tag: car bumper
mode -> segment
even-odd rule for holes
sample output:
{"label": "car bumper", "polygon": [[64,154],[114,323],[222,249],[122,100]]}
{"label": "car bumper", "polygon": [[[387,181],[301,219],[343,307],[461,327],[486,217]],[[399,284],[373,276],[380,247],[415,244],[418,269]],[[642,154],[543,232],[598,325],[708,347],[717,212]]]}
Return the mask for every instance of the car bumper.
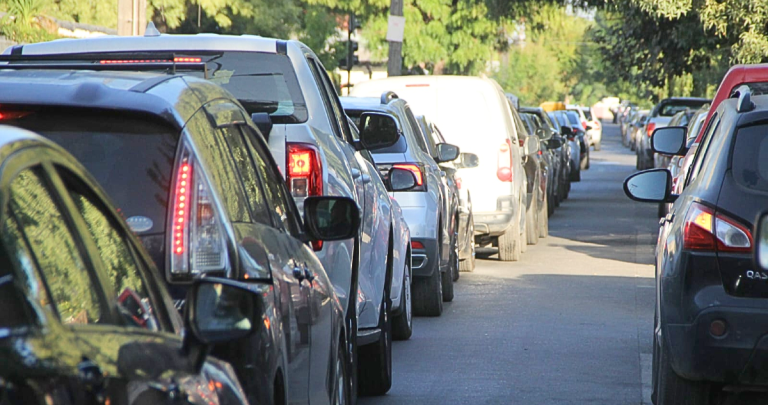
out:
{"label": "car bumper", "polygon": [[412,238],[412,247],[414,242],[420,243],[425,247],[422,249],[412,248],[412,269],[413,277],[428,277],[432,275],[434,271],[439,271],[438,243],[437,239],[421,238]]}
{"label": "car bumper", "polygon": [[[692,324],[671,324],[666,326],[664,341],[670,345],[673,368],[679,376],[692,380],[700,380],[745,385],[768,385],[768,339],[768,313],[762,308],[714,307],[702,311]],[[727,326],[727,333],[721,337],[715,337],[710,332],[710,325],[717,320],[724,321]]]}

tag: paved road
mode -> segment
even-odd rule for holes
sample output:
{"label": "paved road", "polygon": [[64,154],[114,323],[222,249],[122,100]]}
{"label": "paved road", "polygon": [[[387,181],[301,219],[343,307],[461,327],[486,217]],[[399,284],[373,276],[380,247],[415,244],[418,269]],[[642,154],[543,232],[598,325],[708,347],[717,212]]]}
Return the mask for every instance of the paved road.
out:
{"label": "paved road", "polygon": [[440,318],[416,318],[412,340],[393,344],[393,387],[387,396],[361,399],[360,404],[597,404],[613,405],[649,403],[651,345],[654,293],[652,257],[657,225],[654,206],[629,201],[624,195],[621,186],[623,179],[634,171],[635,157],[621,145],[617,126],[605,125],[602,152],[592,152],[592,168],[582,174],[582,181],[574,184],[570,196],[550,219],[550,236],[528,249],[519,263],[502,263],[493,256],[479,262],[474,274],[463,273],[456,287],[456,297]]}

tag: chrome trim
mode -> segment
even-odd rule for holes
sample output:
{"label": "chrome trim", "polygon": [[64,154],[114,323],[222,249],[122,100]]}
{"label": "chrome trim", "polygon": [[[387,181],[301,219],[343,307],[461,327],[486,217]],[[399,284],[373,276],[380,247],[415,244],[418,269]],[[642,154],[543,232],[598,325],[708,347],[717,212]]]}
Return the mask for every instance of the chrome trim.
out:
{"label": "chrome trim", "polygon": [[[420,269],[424,267],[425,267],[428,262],[428,258],[426,254],[412,254],[412,269]],[[419,259],[421,260],[419,263]]]}

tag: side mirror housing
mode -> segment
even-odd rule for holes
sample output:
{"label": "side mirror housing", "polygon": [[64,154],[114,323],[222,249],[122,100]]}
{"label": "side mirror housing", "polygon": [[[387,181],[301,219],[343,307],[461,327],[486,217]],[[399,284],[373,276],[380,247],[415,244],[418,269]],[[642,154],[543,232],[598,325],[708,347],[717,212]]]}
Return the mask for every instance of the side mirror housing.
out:
{"label": "side mirror housing", "polygon": [[458,168],[474,168],[479,166],[479,157],[473,153],[463,152],[459,155],[460,160],[458,164]]}
{"label": "side mirror housing", "polygon": [[268,113],[264,112],[260,112],[251,114],[251,118],[254,123],[261,133],[263,137],[267,140],[269,140],[270,133],[273,126],[271,119]]}
{"label": "side mirror housing", "polygon": [[755,268],[763,272],[768,272],[768,211],[761,212],[755,221],[754,240],[753,259]]}
{"label": "side mirror housing", "polygon": [[540,143],[538,137],[532,136],[527,136],[524,142],[524,152],[526,156],[533,155],[537,154],[540,149]]}
{"label": "side mirror housing", "polygon": [[448,162],[452,161],[458,158],[460,153],[459,147],[454,145],[445,143],[437,144],[438,154],[438,159],[436,159],[437,163]]}
{"label": "side mirror housing", "polygon": [[624,192],[632,200],[643,202],[666,203],[674,202],[678,196],[671,194],[672,175],[667,169],[652,169],[650,170],[642,171],[629,176],[624,182]]}
{"label": "side mirror housing", "polygon": [[652,150],[657,153],[676,156],[684,156],[689,149],[686,147],[687,127],[664,127],[654,130],[651,141]]}
{"label": "side mirror housing", "polygon": [[254,293],[249,290],[246,285],[233,280],[220,278],[205,277],[197,280],[187,294],[187,315],[185,321],[188,331],[201,343],[206,345],[226,342],[244,337],[251,333],[256,319],[260,314],[254,314],[255,304]]}
{"label": "side mirror housing", "polygon": [[417,185],[417,181],[413,173],[409,170],[393,167],[395,168],[390,169],[388,177],[387,184],[389,191],[406,191],[412,189]]}
{"label": "side mirror housing", "polygon": [[318,197],[309,197],[304,200],[304,220],[307,233],[312,240],[332,241],[350,239],[357,235],[360,219],[359,209],[355,201],[349,198],[343,197],[337,197],[322,196]]}
{"label": "side mirror housing", "polygon": [[389,147],[397,143],[400,138],[401,134],[398,124],[394,117],[385,113],[369,112],[364,112],[360,118],[360,142],[365,149],[371,150],[375,150]]}

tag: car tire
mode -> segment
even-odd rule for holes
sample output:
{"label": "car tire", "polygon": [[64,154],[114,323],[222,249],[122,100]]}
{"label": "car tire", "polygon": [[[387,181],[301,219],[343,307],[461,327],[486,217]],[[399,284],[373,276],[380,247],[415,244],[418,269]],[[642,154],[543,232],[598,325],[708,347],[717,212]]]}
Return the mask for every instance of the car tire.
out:
{"label": "car tire", "polygon": [[580,162],[580,169],[583,170],[588,170],[590,166],[589,156],[590,157],[589,149],[587,146],[586,151],[586,157],[582,160]]}
{"label": "car tire", "polygon": [[530,207],[526,211],[525,236],[526,244],[530,245],[534,245],[538,243],[538,232],[539,226],[537,200],[537,196],[533,195]]}
{"label": "car tire", "polygon": [[658,359],[656,405],[710,405],[711,391],[712,386],[709,382],[692,381],[681,378],[672,368],[668,345],[663,345],[657,349]]}
{"label": "car tire", "polygon": [[458,228],[459,220],[460,219],[456,218],[454,228],[453,239],[451,253],[451,262],[452,281],[456,282],[460,279],[459,259],[458,237],[459,238],[458,232]]}
{"label": "car tire", "polygon": [[[519,234],[519,240],[518,244],[520,248],[521,253],[525,253],[527,250],[528,243],[527,242],[527,225],[528,221],[527,216],[523,222],[523,227],[520,233]],[[526,212],[526,217],[527,215],[527,210]]]}
{"label": "car tire", "polygon": [[[580,168],[577,167],[572,173],[571,180],[571,182],[580,182],[581,180],[581,172]],[[570,189],[570,185],[569,183],[569,187]]]}
{"label": "car tire", "polygon": [[413,298],[413,314],[419,316],[431,316],[435,317],[441,315],[443,307],[442,286],[441,274],[439,267],[434,270],[432,275],[428,277],[424,277],[414,278],[412,286]]}
{"label": "car tire", "polygon": [[539,215],[538,234],[539,238],[544,238],[548,237],[548,220],[550,215],[549,212],[553,212],[553,210],[549,208],[549,199],[545,198],[544,202],[544,206],[542,210],[542,213],[546,212],[549,215]]}
{"label": "car tire", "polygon": [[506,230],[506,232],[498,237],[498,241],[499,259],[502,261],[519,261],[522,255],[521,248],[521,240],[519,230],[519,225],[516,224]]}
{"label": "car tire", "polygon": [[473,272],[475,268],[475,261],[476,257],[474,239],[474,229],[473,218],[471,214],[468,220],[468,229],[470,249],[470,256],[467,258],[459,262],[459,270],[462,272]]}
{"label": "car tire", "polygon": [[407,340],[412,336],[413,326],[413,313],[411,272],[410,271],[409,266],[406,262],[403,278],[403,285],[401,290],[402,300],[402,310],[397,316],[393,317],[393,322],[392,333],[394,340]]}
{"label": "car tire", "polygon": [[351,402],[351,398],[349,394],[350,386],[347,367],[346,348],[345,339],[340,339],[338,344],[335,370],[334,387],[335,391],[332,398],[332,405],[349,405]]}
{"label": "car tire", "polygon": [[601,149],[601,141],[594,144],[594,150],[596,151],[600,151]]}
{"label": "car tire", "polygon": [[368,396],[378,396],[386,394],[392,386],[392,324],[389,315],[389,295],[385,293],[384,299],[381,305],[379,327],[381,331],[378,342],[376,342],[359,348],[358,378],[360,394]]}
{"label": "car tire", "polygon": [[659,218],[665,217],[668,213],[667,204],[665,203],[659,203],[658,206],[657,214]]}

